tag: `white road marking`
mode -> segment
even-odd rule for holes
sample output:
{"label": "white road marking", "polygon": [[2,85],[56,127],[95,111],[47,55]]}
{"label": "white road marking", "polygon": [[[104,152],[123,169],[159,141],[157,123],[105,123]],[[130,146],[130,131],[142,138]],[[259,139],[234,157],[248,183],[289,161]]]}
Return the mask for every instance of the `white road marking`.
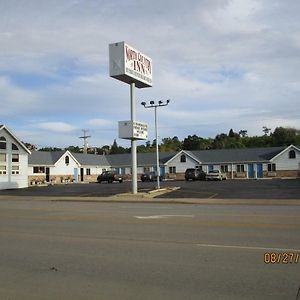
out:
{"label": "white road marking", "polygon": [[165,218],[180,217],[190,218],[194,218],[194,215],[154,215],[150,216],[134,216],[135,218],[140,219],[161,219]]}
{"label": "white road marking", "polygon": [[289,249],[281,248],[263,247],[258,247],[246,246],[228,245],[223,245],[205,244],[197,244],[197,246],[201,247],[205,247],[224,248],[240,249],[253,250],[258,250],[271,251],[292,252],[300,252],[300,249]]}

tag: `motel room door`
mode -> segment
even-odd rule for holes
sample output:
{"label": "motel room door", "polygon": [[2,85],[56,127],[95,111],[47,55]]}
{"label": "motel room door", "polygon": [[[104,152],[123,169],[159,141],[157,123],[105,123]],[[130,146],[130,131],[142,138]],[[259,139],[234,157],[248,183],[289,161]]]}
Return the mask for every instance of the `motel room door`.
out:
{"label": "motel room door", "polygon": [[84,168],[80,168],[80,181],[83,182],[84,180]]}
{"label": "motel room door", "polygon": [[50,168],[48,167],[47,166],[45,170],[46,176],[46,182],[50,182]]}
{"label": "motel room door", "polygon": [[260,164],[257,164],[257,178],[263,178],[263,166],[260,162]]}
{"label": "motel room door", "polygon": [[248,178],[254,178],[254,165],[252,164],[248,164]]}

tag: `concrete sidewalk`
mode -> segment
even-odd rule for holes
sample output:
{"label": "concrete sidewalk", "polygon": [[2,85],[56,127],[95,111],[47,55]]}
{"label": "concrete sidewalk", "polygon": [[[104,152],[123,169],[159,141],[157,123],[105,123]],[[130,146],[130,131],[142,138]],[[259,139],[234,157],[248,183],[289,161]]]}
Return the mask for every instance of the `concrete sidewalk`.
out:
{"label": "concrete sidewalk", "polygon": [[92,197],[86,196],[82,197],[70,196],[22,196],[0,195],[0,201],[39,201],[62,202],[72,202],[89,203],[93,202],[106,203],[142,203],[165,204],[182,204],[205,205],[255,205],[268,206],[272,205],[279,206],[300,206],[300,199],[230,199],[208,198],[153,198],[158,194],[155,195],[147,193],[139,193],[135,195],[127,193],[129,194],[120,194],[112,196],[104,197]]}

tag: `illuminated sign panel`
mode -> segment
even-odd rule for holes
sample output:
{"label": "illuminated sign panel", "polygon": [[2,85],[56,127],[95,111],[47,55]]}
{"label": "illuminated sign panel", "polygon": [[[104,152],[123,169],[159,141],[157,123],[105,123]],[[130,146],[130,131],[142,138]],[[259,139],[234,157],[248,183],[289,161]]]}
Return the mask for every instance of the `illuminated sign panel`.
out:
{"label": "illuminated sign panel", "polygon": [[134,82],[137,88],[152,87],[152,59],[147,56],[124,42],[117,42],[109,45],[109,68],[110,76],[126,83],[130,84]]}
{"label": "illuminated sign panel", "polygon": [[134,121],[119,121],[119,138],[125,139],[142,140],[147,140],[148,136],[147,124],[145,123]]}

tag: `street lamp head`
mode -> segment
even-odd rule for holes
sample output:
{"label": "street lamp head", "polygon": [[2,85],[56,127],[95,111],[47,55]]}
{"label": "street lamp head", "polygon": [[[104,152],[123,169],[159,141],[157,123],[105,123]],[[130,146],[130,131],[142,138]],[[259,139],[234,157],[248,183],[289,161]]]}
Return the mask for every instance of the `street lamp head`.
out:
{"label": "street lamp head", "polygon": [[170,101],[170,99],[169,99],[166,101],[167,105]]}
{"label": "street lamp head", "polygon": [[156,103],[154,101],[150,101],[150,105],[154,105]]}
{"label": "street lamp head", "polygon": [[158,103],[160,105],[164,104],[162,103],[164,102],[160,100]]}
{"label": "street lamp head", "polygon": [[145,106],[146,104],[146,102],[142,102],[141,105]]}

